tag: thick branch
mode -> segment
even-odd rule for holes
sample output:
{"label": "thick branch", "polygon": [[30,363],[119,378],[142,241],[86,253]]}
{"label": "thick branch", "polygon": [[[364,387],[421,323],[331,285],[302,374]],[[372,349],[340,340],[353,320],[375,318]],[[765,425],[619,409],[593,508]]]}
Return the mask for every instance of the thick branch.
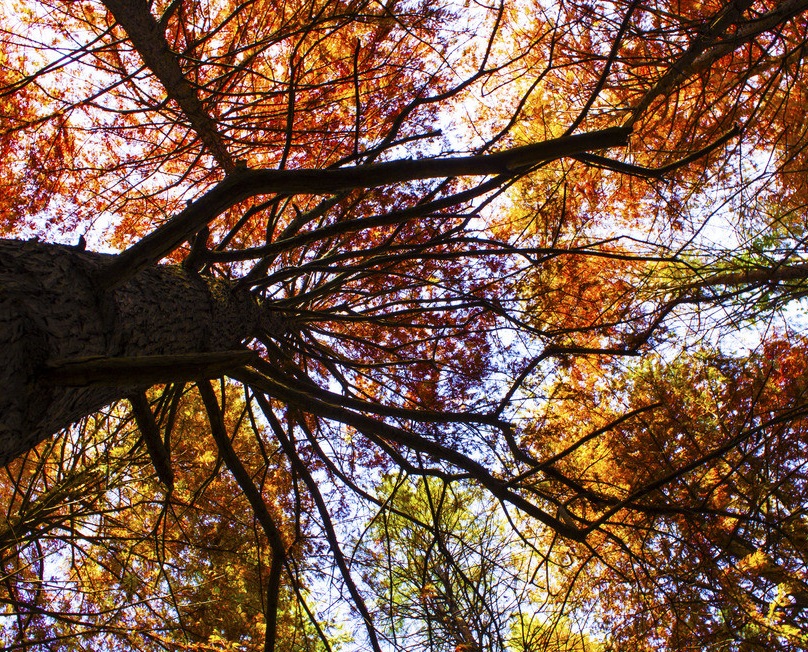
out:
{"label": "thick branch", "polygon": [[699,159],[706,156],[723,145],[730,140],[741,133],[741,128],[736,125],[728,131],[711,143],[700,149],[682,158],[660,167],[651,168],[629,163],[618,161],[594,154],[586,153],[574,157],[582,162],[606,169],[622,173],[646,178],[663,179],[666,175]]}
{"label": "thick branch", "polygon": [[509,503],[553,529],[561,535],[574,540],[582,540],[585,534],[574,527],[569,526],[548,514],[508,487],[506,482],[495,477],[485,466],[453,448],[421,436],[414,432],[393,426],[381,420],[364,415],[282,385],[251,369],[243,369],[233,374],[234,378],[267,394],[309,413],[342,423],[370,436],[393,442],[450,464],[462,470],[488,490],[498,500]]}
{"label": "thick branch", "polygon": [[714,274],[703,279],[686,285],[682,290],[703,289],[720,286],[727,287],[735,287],[775,283],[783,281],[796,281],[808,279],[808,263],[799,263],[791,265],[783,265],[771,268],[754,269]]}
{"label": "thick branch", "polygon": [[779,3],[770,11],[756,19],[743,23],[731,37],[725,37],[725,33],[733,24],[737,24],[742,14],[753,4],[753,0],[734,0],[715,16],[705,31],[697,37],[686,51],[674,62],[657,82],[639,101],[624,124],[632,127],[656,98],[670,94],[678,85],[691,76],[710,67],[720,58],[732,52],[761,34],[808,10],[808,0],[788,0]]}
{"label": "thick branch", "polygon": [[735,533],[731,533],[722,538],[717,538],[713,542],[738,562],[742,562],[745,558],[749,558],[758,553],[762,553],[763,563],[755,566],[750,572],[761,577],[775,585],[785,585],[788,592],[795,600],[795,606],[801,609],[808,609],[808,583],[782,567],[776,560],[752,543],[742,538]]}
{"label": "thick branch", "polygon": [[113,260],[98,280],[103,287],[110,288],[156,262],[193,236],[220,214],[240,202],[253,196],[277,193],[286,195],[301,194],[330,194],[360,188],[370,188],[419,180],[456,177],[518,174],[537,164],[564,157],[627,144],[631,129],[610,128],[599,131],[553,139],[492,154],[464,157],[393,161],[346,168],[315,170],[245,170],[232,174],[168,222],[140,240]]}
{"label": "thick branch", "polygon": [[92,357],[81,359],[54,361],[48,363],[40,379],[51,385],[80,387],[95,386],[104,386],[124,384],[134,386],[149,386],[162,383],[190,381],[200,377],[209,378],[216,377],[250,362],[258,355],[254,352],[237,350],[217,352],[131,357]]}
{"label": "thick branch", "polygon": [[[656,83],[641,99],[634,108],[629,118],[626,122],[626,126],[633,126],[656,98],[670,93],[677,85],[703,67],[695,64],[705,58],[707,52],[714,47],[730,26],[738,21],[743,13],[752,5],[754,0],[733,0],[714,16],[709,25],[691,44],[679,58],[671,64],[665,73]],[[715,60],[716,52],[709,56],[710,63]]]}
{"label": "thick branch", "polygon": [[236,166],[226,147],[214,121],[205,109],[195,90],[185,77],[180,67],[177,55],[171,51],[162,29],[150,12],[148,4],[143,0],[103,0],[104,4],[118,23],[126,32],[129,39],[146,65],[154,74],[164,87],[169,98],[178,104],[207,149],[227,173],[232,172]]}

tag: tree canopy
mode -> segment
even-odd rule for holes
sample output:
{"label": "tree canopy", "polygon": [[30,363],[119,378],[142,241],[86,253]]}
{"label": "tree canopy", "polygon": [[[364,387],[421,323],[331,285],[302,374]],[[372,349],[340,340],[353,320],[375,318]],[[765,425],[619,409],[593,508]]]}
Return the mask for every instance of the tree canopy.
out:
{"label": "tree canopy", "polygon": [[808,0],[499,0],[313,0],[214,2],[203,0],[7,0],[0,8],[0,345],[6,369],[0,373],[0,640],[6,649],[578,651],[808,649],[808,342],[804,299],[808,285]]}

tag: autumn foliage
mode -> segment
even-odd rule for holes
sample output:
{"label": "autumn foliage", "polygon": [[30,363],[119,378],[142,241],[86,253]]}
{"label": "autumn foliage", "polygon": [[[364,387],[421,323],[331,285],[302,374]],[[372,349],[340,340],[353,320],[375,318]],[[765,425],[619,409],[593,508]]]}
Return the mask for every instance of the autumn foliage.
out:
{"label": "autumn foliage", "polygon": [[[402,1],[9,0],[0,11],[0,232],[13,243],[36,239],[61,262],[35,282],[50,289],[88,253],[101,272],[89,279],[110,349],[34,364],[24,385],[48,389],[26,413],[60,409],[47,392],[54,386],[75,403],[97,386],[116,398],[8,463],[0,479],[0,641],[5,649],[579,651],[808,649],[808,341],[806,333],[808,162],[808,1],[503,0],[499,3]],[[238,305],[237,350],[174,350],[158,331],[125,336],[151,340],[148,355],[133,354],[110,311],[155,269],[176,294],[193,284],[214,306],[194,318],[214,329],[215,306]],[[83,336],[87,300],[75,305],[75,331],[44,335],[20,316],[15,263],[0,261],[0,347],[6,357]],[[169,296],[143,301],[156,322],[172,319]]]}

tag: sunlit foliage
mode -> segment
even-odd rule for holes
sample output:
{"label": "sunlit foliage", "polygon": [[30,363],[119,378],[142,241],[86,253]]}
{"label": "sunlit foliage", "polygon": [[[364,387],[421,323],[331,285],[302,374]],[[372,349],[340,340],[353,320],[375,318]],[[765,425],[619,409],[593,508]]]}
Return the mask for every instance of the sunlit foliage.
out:
{"label": "sunlit foliage", "polygon": [[[28,382],[63,383],[71,363],[91,374],[78,383],[114,386],[116,401],[10,462],[0,479],[0,640],[7,649],[564,651],[808,649],[807,393],[804,297],[807,289],[808,1],[640,0],[386,1],[8,0],[0,10],[0,233],[21,245],[28,238],[109,253],[93,282],[99,304],[143,272],[177,264],[178,290],[197,282],[246,304],[239,351],[162,351],[174,366],[151,378],[156,356],[126,357],[115,378],[91,376],[117,355],[45,361]],[[16,292],[0,286],[0,344],[9,349],[31,333],[16,324]]]}

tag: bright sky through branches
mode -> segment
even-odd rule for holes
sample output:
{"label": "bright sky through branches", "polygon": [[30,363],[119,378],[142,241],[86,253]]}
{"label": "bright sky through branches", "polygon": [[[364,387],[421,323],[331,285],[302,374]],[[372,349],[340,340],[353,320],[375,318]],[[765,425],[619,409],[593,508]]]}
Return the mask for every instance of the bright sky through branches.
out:
{"label": "bright sky through branches", "polygon": [[683,0],[428,2],[417,0],[158,1],[132,0],[3,2],[0,6],[0,373],[0,573],[0,646],[10,649],[496,651],[577,650],[802,649],[808,623],[806,326],[808,159],[807,78],[808,0]]}

